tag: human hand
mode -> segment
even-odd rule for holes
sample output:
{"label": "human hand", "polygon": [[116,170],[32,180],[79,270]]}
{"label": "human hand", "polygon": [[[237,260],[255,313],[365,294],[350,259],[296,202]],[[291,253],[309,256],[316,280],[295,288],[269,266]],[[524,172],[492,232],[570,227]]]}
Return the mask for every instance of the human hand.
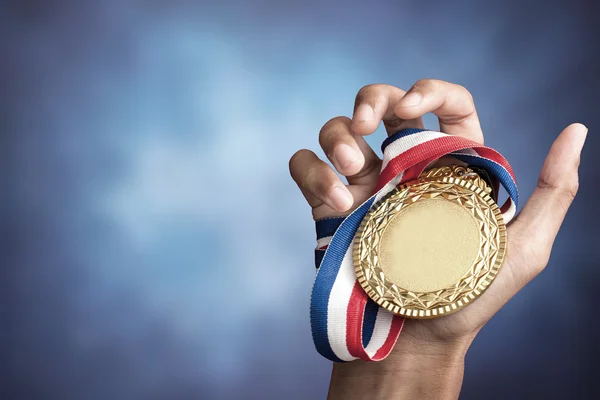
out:
{"label": "human hand", "polygon": [[[464,356],[475,335],[494,314],[546,266],[556,234],[577,191],[579,156],[588,130],[582,124],[572,124],[561,133],[554,143],[542,169],[536,189],[522,211],[507,227],[508,244],[504,264],[491,286],[472,304],[456,313],[431,320],[407,319],[395,348],[388,358],[378,363],[354,362],[334,365],[331,397],[357,395],[364,387],[384,386],[391,390],[412,390],[421,380],[421,390],[432,390],[447,397],[455,397],[460,389]],[[423,128],[422,116],[430,111],[439,117],[441,132],[462,136],[483,145],[483,136],[472,97],[465,88],[446,82],[434,80],[418,81],[408,92],[388,85],[369,85],[360,90],[357,96],[353,118],[337,117],[325,124],[318,139],[325,153],[338,172],[347,178],[348,185],[344,184],[331,167],[308,150],[299,150],[290,161],[290,171],[312,209],[314,219],[346,215],[366,200],[374,191],[382,162],[362,137],[374,132],[382,120],[389,135],[406,128]],[[434,370],[448,378],[429,382],[427,373]],[[386,377],[394,377],[393,382],[411,382],[399,388],[387,385]],[[378,394],[371,391],[368,396],[373,397]]]}

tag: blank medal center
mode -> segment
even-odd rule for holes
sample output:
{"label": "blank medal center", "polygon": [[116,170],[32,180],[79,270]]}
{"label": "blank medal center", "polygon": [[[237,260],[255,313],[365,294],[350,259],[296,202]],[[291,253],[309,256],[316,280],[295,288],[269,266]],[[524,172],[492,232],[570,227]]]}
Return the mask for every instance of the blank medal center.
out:
{"label": "blank medal center", "polygon": [[461,206],[445,199],[423,199],[406,207],[393,217],[386,227],[381,239],[379,250],[380,266],[387,279],[403,289],[416,292],[425,292],[434,291],[453,286],[468,272],[476,260],[480,246],[480,234],[477,222],[469,212]]}

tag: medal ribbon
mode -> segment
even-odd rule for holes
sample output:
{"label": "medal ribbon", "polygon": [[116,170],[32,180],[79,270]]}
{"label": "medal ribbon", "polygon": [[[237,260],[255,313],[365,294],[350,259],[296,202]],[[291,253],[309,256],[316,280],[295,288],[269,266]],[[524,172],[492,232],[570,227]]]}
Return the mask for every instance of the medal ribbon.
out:
{"label": "medal ribbon", "polygon": [[387,357],[393,348],[402,329],[404,319],[380,307],[368,297],[356,278],[353,256],[353,238],[364,217],[374,204],[398,185],[417,179],[429,164],[446,155],[452,156],[472,166],[483,168],[504,187],[509,197],[500,209],[506,225],[514,217],[518,203],[518,194],[514,172],[505,158],[494,150],[464,138],[439,132],[411,128],[403,130],[388,137],[382,144],[383,162],[375,193],[347,217],[329,218],[316,221],[317,245],[315,252],[315,262],[318,269],[311,296],[310,313],[312,335],[317,351],[331,361],[342,362],[358,359],[366,361],[379,361]]}

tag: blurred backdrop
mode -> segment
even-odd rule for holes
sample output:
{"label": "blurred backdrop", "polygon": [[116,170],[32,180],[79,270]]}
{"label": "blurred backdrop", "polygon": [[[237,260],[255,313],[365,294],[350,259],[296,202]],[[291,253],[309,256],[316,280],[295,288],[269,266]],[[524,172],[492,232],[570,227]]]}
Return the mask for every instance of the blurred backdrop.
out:
{"label": "blurred backdrop", "polygon": [[[474,94],[488,144],[503,153],[514,166],[524,200],[532,193],[539,169],[554,138],[568,123],[581,121],[591,129],[582,159],[580,192],[558,238],[548,269],[505,307],[483,330],[468,354],[462,399],[592,398],[598,378],[598,295],[600,288],[598,186],[599,173],[594,154],[599,150],[598,67],[599,6],[593,1],[506,1],[493,5],[476,2],[347,1],[339,4],[310,0],[298,2],[254,1],[13,1],[3,2],[0,13],[2,126],[2,295],[3,389],[5,399],[319,399],[326,395],[331,365],[314,351],[309,329],[308,300],[315,272],[313,262],[314,235],[310,212],[288,174],[287,160],[299,148],[318,150],[317,131],[331,117],[351,114],[355,93],[368,83],[389,83],[407,89],[419,78],[433,77],[463,84]],[[368,140],[378,147],[384,135],[382,130]],[[425,120],[436,130],[435,119]]]}

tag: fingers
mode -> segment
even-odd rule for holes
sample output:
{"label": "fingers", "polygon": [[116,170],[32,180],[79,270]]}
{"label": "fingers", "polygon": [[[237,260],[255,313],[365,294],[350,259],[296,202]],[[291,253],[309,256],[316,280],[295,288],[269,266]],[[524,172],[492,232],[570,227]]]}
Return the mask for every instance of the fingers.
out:
{"label": "fingers", "polygon": [[427,113],[431,112],[439,118],[441,131],[449,134],[458,135],[483,144],[483,135],[472,96],[465,87],[451,83],[432,79],[425,79],[417,82],[398,102],[393,111],[400,119],[413,119],[418,118]]}
{"label": "fingers", "polygon": [[321,130],[319,137],[319,141],[326,155],[333,164],[338,172],[347,177],[350,185],[375,183],[381,161],[361,135],[357,136],[352,133],[351,128],[352,121],[346,117],[337,117],[326,123]]}
{"label": "fingers", "polygon": [[552,146],[544,164],[535,190],[527,203],[508,230],[508,237],[511,242],[509,249],[519,257],[519,262],[527,264],[520,268],[516,268],[515,274],[527,274],[518,280],[527,282],[540,272],[546,266],[554,240],[566,214],[578,190],[578,170],[581,152],[587,133],[587,128],[581,124],[572,124],[563,130]]}
{"label": "fingers", "polygon": [[363,87],[356,96],[354,112],[351,128],[354,133],[360,135],[366,135],[374,133],[382,120],[388,134],[392,134],[398,131],[409,127],[418,128],[423,128],[423,123],[419,115],[405,120],[394,113],[395,107],[406,92],[394,86],[379,84],[374,84]]}
{"label": "fingers", "polygon": [[349,210],[353,203],[353,199],[352,195],[338,176],[328,164],[321,160],[312,152],[308,150],[300,150],[291,157],[289,164],[290,174],[301,190],[309,204],[314,208],[324,204],[337,211],[342,212]]}

